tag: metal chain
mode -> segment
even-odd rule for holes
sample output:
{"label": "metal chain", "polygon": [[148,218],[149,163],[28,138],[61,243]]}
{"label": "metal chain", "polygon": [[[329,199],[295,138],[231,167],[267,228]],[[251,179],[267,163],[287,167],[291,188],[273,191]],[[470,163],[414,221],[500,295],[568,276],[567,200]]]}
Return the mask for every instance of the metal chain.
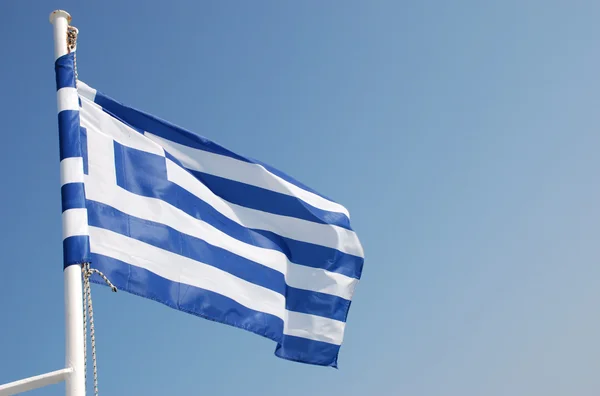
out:
{"label": "metal chain", "polygon": [[85,274],[89,266],[88,262],[82,265],[83,278],[84,282],[83,289],[83,303],[84,339],[84,380],[87,384],[87,327],[88,319],[87,321],[88,297],[88,293],[89,279],[86,278]]}
{"label": "metal chain", "polygon": [[91,286],[90,277],[95,273],[102,277],[106,284],[110,287],[113,292],[117,292],[117,289],[101,271],[91,268],[89,263],[84,263],[82,269],[84,281],[84,299],[83,303],[84,307],[83,311],[84,317],[84,370],[86,382],[87,382],[87,328],[88,318],[87,314],[89,313],[90,332],[92,351],[93,368],[94,378],[94,395],[98,396],[97,360],[96,359],[95,332],[93,313],[93,309],[91,293]]}
{"label": "metal chain", "polygon": [[69,52],[74,54],[74,65],[75,83],[77,87],[78,77],[77,65],[76,54],[77,41],[78,33],[78,29],[73,26],[67,26],[67,45]]}

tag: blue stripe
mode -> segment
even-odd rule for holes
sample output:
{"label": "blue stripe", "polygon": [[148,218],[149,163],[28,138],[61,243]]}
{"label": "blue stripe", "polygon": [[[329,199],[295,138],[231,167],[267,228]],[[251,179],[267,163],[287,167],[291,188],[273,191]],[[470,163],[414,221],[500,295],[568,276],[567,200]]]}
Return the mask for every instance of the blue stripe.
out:
{"label": "blue stripe", "polygon": [[157,117],[126,106],[99,92],[96,92],[95,103],[101,106],[105,111],[126,123],[139,131],[147,131],[164,138],[187,146],[196,148],[237,159],[246,162],[250,161],[205,138],[192,133]]}
{"label": "blue stripe", "polygon": [[356,279],[360,279],[364,262],[364,258],[345,253],[338,250],[318,245],[283,237],[271,232],[262,230],[253,230],[254,235],[261,234],[270,241],[278,241],[276,246],[280,247],[279,250],[286,254],[290,261],[314,268],[324,269],[328,271],[342,274]]}
{"label": "blue stripe", "polygon": [[272,232],[255,230],[244,227],[228,218],[186,190],[167,180],[166,171],[166,163],[164,157],[127,147],[115,142],[115,163],[117,171],[117,184],[126,190],[142,196],[160,199],[178,208],[191,216],[206,222],[234,238],[249,244],[282,252],[294,263],[327,270],[354,277],[361,272],[363,262],[362,258],[344,253],[338,250],[309,243],[296,241],[282,237]]}
{"label": "blue stripe", "polygon": [[84,188],[84,183],[69,183],[61,186],[62,210],[63,212],[69,209],[78,208],[85,208],[86,204]]}
{"label": "blue stripe", "polygon": [[88,157],[87,136],[87,132],[86,128],[80,127],[80,144],[83,162],[83,171],[85,175],[88,175]]}
{"label": "blue stripe", "polygon": [[351,230],[348,218],[344,214],[320,209],[306,203],[298,198],[247,184],[205,173],[197,171],[190,171],[195,177],[208,187],[217,195],[230,202],[238,205],[270,213],[302,219],[323,224],[331,224]]}
{"label": "blue stripe", "polygon": [[89,246],[89,236],[72,236],[63,240],[63,260],[64,268],[71,265],[77,264],[81,264],[90,261]]}
{"label": "blue stripe", "polygon": [[81,157],[82,153],[81,146],[81,138],[79,130],[79,111],[69,110],[63,110],[58,115],[59,138],[60,160],[73,157]]}
{"label": "blue stripe", "polygon": [[67,54],[60,57],[55,61],[55,71],[56,85],[57,91],[62,88],[69,87],[75,88],[76,86],[74,70],[74,55],[72,52],[71,54]]}
{"label": "blue stripe", "polygon": [[337,363],[340,346],[323,342],[310,340],[303,338],[287,335],[283,335],[282,342],[276,347],[275,355],[281,358],[298,362],[337,368]]}
{"label": "blue stripe", "polygon": [[[105,274],[118,289],[136,295],[156,301],[172,308],[210,320],[246,330],[272,340],[278,343],[275,354],[279,357],[290,360],[319,365],[336,366],[339,347],[335,345],[283,335],[283,321],[275,316],[247,308],[231,299],[214,292],[181,283],[168,280],[142,268],[136,267],[112,258],[94,253],[92,257],[92,266]],[[95,283],[105,285],[104,281],[95,274],[91,279]]]}
{"label": "blue stripe", "polygon": [[333,202],[336,202],[283,172],[261,161],[237,154],[206,138],[190,132],[167,121],[152,115],[127,106],[115,100],[100,92],[96,92],[95,103],[99,104],[105,110],[131,126],[135,129],[143,131],[147,131],[163,138],[186,146],[236,159],[245,162],[258,164],[263,166],[272,173],[293,184],[305,190],[313,193]]}
{"label": "blue stripe", "polygon": [[202,240],[180,232],[165,225],[128,215],[110,206],[94,201],[88,200],[87,204],[88,212],[88,222],[90,226],[106,229],[132,238],[162,249],[220,269],[237,277],[277,292],[286,297],[286,309],[299,312],[345,321],[346,316],[350,305],[349,301],[339,297],[317,292],[293,288],[286,285],[284,275],[279,272],[232,253],[226,250],[209,244]]}
{"label": "blue stripe", "polygon": [[295,288],[288,286],[286,297],[286,309],[292,311],[321,316],[340,321],[345,322],[351,302],[342,298],[328,294],[300,289]]}

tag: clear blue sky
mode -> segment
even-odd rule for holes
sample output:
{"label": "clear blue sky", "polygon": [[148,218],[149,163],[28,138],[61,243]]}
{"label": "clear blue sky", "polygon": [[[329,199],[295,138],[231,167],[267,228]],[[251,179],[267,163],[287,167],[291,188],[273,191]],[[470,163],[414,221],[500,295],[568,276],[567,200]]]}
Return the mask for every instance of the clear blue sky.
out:
{"label": "clear blue sky", "polygon": [[[275,344],[259,336],[172,310],[157,303],[93,285],[101,395],[258,395],[563,396],[597,396],[600,392],[600,182],[600,26],[598,1],[513,0],[488,2],[474,0],[442,1],[112,1],[99,1],[2,1],[1,10],[2,139],[0,213],[2,220],[0,310],[0,383],[60,368],[64,366],[63,291],[58,148],[52,36],[48,15],[56,7],[70,11],[79,30],[79,78],[114,98],[174,122],[239,152],[272,164],[348,207],[366,253],[364,272],[351,309],[338,370],[294,363],[274,357]],[[63,384],[30,393],[61,396]]]}

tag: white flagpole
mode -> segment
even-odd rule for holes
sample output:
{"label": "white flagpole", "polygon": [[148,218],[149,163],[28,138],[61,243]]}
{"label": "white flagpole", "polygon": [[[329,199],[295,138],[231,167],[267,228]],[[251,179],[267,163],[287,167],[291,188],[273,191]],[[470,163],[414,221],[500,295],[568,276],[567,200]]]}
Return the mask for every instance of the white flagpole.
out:
{"label": "white flagpole", "polygon": [[[0,396],[12,395],[51,385],[66,380],[66,396],[85,396],[85,365],[82,279],[82,265],[69,265],[64,270],[65,331],[66,339],[66,368],[52,372],[0,385]],[[68,54],[67,32],[71,17],[66,11],[56,10],[50,14],[50,21],[53,25],[54,49],[55,61],[62,56]],[[61,90],[57,93],[58,111],[64,110],[70,110],[74,103],[77,107],[78,99],[76,90],[70,88],[65,91]],[[79,224],[68,224],[63,220],[63,234],[70,231],[68,227],[78,229]],[[65,179],[64,168],[61,164],[61,181]]]}
{"label": "white flagpole", "polygon": [[[64,270],[65,331],[66,341],[66,368],[52,372],[0,385],[0,396],[6,396],[24,392],[61,382],[66,380],[66,396],[85,396],[86,392],[85,385],[85,364],[82,277],[82,265],[69,265]],[[50,14],[50,21],[53,25],[54,49],[55,61],[62,56],[68,54],[67,32],[71,17],[66,11],[56,10]],[[70,110],[74,103],[77,107],[78,99],[76,90],[69,88],[65,91],[59,90],[57,98],[59,114],[61,110]],[[68,224],[63,220],[63,234],[71,228],[78,229],[79,224]],[[64,168],[61,163],[61,181],[65,179]]]}
{"label": "white flagpole", "polygon": [[[80,265],[69,265],[64,270],[64,295],[65,307],[66,367],[73,370],[66,378],[66,396],[85,396],[84,333],[82,291],[82,271]],[[67,38],[67,29],[72,17],[66,11],[56,10],[50,14],[50,21],[53,26],[54,48],[55,60],[68,53]]]}

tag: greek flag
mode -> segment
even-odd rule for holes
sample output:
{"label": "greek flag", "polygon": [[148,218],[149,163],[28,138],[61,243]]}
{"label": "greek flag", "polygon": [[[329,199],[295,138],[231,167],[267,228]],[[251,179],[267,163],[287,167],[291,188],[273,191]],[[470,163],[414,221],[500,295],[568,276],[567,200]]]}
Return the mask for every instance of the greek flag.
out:
{"label": "greek flag", "polygon": [[178,310],[253,332],[277,342],[275,356],[299,362],[335,367],[353,294],[363,267],[363,248],[351,227],[347,209],[271,166],[235,153],[211,141],[151,115],[121,104],[80,81],[76,85],[72,53],[56,61],[58,99],[65,266],[90,262],[92,267],[101,271],[120,289],[161,303]]}

